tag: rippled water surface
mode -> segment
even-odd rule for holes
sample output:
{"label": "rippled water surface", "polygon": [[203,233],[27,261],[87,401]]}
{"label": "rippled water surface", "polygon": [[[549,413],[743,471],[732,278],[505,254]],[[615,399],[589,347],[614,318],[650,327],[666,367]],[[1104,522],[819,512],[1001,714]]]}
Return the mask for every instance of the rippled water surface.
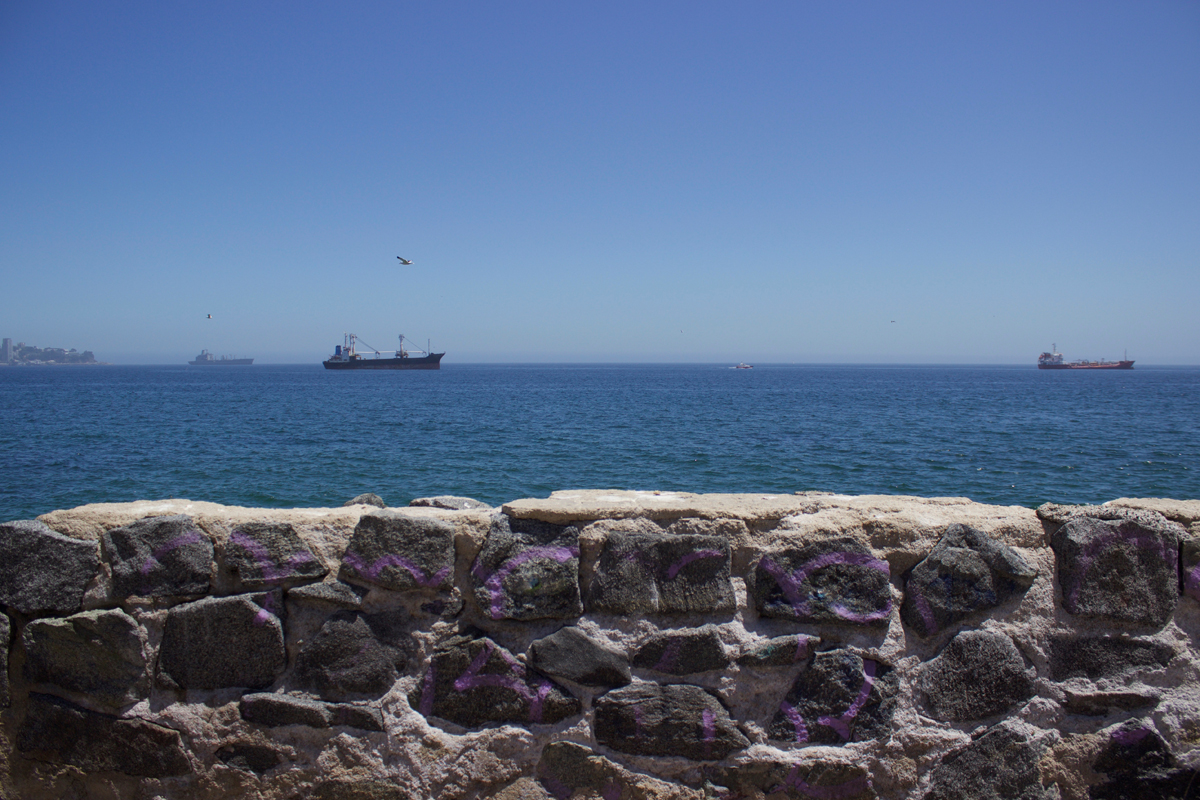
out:
{"label": "rippled water surface", "polygon": [[791,492],[800,490],[964,496],[993,503],[1100,502],[1120,496],[1200,497],[1200,368],[1144,368],[1119,372],[1048,372],[1029,367],[758,366],[751,371],[701,365],[446,365],[434,372],[327,372],[318,365],[229,368],[145,367],[0,368],[0,520],[22,518],[86,503],[179,497],[241,505],[279,507],[338,505],[360,492],[375,491],[393,506],[433,493],[466,495],[494,503],[571,488],[659,489],[704,492]]}

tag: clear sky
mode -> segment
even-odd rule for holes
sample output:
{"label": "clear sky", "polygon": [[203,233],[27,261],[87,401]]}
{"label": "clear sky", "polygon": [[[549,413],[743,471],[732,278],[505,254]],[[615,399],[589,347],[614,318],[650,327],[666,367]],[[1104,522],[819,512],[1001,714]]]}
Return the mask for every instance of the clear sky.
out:
{"label": "clear sky", "polygon": [[584,361],[1030,363],[1054,342],[1068,359],[1130,356],[1142,364],[1200,364],[1200,3],[1194,2],[532,2],[72,2],[8,0],[0,4],[0,335],[31,344],[88,349],[114,363],[181,363],[205,348],[270,363],[319,362],[349,330],[383,350],[401,333],[448,353],[445,362]]}

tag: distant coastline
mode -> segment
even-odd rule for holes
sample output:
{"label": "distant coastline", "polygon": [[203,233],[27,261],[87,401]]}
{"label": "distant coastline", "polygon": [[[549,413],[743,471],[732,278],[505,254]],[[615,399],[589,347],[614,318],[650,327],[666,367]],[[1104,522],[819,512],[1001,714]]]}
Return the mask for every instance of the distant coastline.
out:
{"label": "distant coastline", "polygon": [[68,349],[58,348],[41,348],[21,342],[14,345],[11,338],[4,338],[0,350],[0,366],[48,366],[75,365],[108,365],[107,363],[97,361],[92,351],[88,350],[80,352],[73,348]]}

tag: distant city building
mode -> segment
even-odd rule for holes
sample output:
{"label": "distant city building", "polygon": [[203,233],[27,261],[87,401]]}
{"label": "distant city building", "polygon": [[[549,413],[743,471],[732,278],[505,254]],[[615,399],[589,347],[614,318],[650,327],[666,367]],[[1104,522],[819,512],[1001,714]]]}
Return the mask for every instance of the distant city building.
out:
{"label": "distant city building", "polygon": [[0,351],[0,363],[11,363],[13,360],[13,346],[11,338],[3,338],[3,344],[2,351]]}

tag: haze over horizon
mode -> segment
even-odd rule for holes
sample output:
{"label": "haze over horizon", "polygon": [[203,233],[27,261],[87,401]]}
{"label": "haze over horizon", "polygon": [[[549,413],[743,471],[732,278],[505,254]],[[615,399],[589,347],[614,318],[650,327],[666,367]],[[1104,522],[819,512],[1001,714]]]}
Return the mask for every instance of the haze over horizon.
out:
{"label": "haze over horizon", "polygon": [[318,362],[351,330],[379,349],[393,348],[398,333],[447,353],[446,362],[658,362],[1031,364],[1055,342],[1068,359],[1131,357],[1139,364],[1200,364],[1200,3],[864,3],[658,4],[307,3],[97,4],[52,1],[0,5],[0,335],[42,347],[74,347],[113,363],[183,363],[204,348],[272,363]]}

